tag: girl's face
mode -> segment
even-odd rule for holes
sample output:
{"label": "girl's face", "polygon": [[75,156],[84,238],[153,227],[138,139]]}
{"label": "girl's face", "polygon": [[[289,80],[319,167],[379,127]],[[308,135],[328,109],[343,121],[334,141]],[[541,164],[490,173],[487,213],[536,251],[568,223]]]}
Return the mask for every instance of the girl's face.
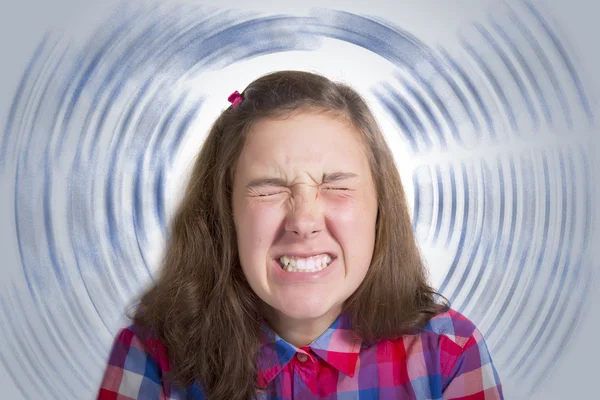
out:
{"label": "girl's face", "polygon": [[279,317],[300,321],[315,321],[331,318],[339,313],[344,302],[357,288],[363,280],[370,264],[374,248],[377,207],[376,192],[364,146],[357,131],[348,122],[325,115],[300,113],[286,119],[267,119],[256,124],[249,135],[236,167],[233,192],[233,213],[240,259],[244,273],[252,289]]}

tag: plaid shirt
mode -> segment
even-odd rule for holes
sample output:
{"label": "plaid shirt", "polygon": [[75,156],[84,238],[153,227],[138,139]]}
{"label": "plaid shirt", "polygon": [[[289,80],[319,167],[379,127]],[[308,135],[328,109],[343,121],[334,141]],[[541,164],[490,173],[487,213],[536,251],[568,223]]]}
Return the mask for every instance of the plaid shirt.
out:
{"label": "plaid shirt", "polygon": [[[296,348],[265,327],[258,359],[258,384],[265,390],[258,393],[258,399],[330,399],[335,400],[358,399],[427,399],[494,400],[503,399],[501,383],[482,335],[472,322],[452,308],[446,313],[433,317],[422,332],[392,340],[383,340],[372,346],[365,345],[350,329],[348,318],[343,314],[318,338],[309,346]],[[168,382],[161,383],[161,375],[170,369],[166,348],[156,339],[148,339],[144,344],[137,335],[135,325],[119,331],[112,348],[109,361],[98,396],[100,400],[160,399],[205,399],[197,383],[184,389]]]}

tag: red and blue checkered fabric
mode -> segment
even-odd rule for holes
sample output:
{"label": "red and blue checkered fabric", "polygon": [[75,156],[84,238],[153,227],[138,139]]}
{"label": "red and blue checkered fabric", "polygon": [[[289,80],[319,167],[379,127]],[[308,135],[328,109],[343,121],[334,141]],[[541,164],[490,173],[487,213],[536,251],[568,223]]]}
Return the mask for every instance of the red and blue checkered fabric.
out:
{"label": "red and blue checkered fabric", "polygon": [[[390,399],[498,400],[503,398],[501,383],[482,335],[472,322],[454,309],[432,318],[421,333],[382,341],[368,347],[351,331],[348,319],[343,313],[331,327],[309,346],[298,348],[286,342],[265,326],[258,361],[258,385],[263,388],[258,394],[260,400],[317,399],[343,400]],[[114,343],[98,397],[99,400],[162,399],[205,399],[198,384],[185,388],[161,382],[162,375],[170,369],[166,348],[156,339],[148,339],[143,343],[134,325],[119,331]]]}

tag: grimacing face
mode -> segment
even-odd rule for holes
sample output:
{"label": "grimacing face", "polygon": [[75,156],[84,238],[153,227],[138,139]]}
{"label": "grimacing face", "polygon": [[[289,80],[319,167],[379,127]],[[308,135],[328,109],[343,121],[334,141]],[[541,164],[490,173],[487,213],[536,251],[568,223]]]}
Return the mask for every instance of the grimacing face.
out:
{"label": "grimacing face", "polygon": [[374,249],[377,208],[376,191],[366,153],[358,131],[346,121],[328,115],[302,112],[285,119],[265,119],[254,125],[248,137],[236,166],[233,187],[233,214],[242,269],[252,289],[279,317],[302,321],[326,319],[339,313],[343,304],[362,282],[370,265]]}

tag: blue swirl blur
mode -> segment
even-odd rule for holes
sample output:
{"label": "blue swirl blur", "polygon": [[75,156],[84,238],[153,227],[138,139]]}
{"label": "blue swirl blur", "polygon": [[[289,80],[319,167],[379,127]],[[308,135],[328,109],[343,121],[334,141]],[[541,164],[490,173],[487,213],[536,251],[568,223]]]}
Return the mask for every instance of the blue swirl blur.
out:
{"label": "blue swirl blur", "polygon": [[308,16],[267,16],[185,6],[138,10],[120,14],[101,27],[88,47],[76,49],[50,32],[37,48],[16,91],[0,144],[1,169],[10,182],[16,243],[25,288],[15,284],[0,296],[0,330],[4,343],[0,358],[24,398],[84,398],[95,391],[107,357],[107,343],[127,303],[152,279],[152,231],[167,237],[166,180],[193,121],[203,106],[203,96],[172,89],[179,78],[263,55],[294,50],[315,51],[323,37],[351,43],[388,60],[397,67],[397,76],[372,88],[372,93],[420,164],[412,171],[414,227],[423,246],[444,249],[449,256],[444,277],[438,289],[482,329],[503,379],[533,390],[555,367],[583,315],[593,270],[589,258],[593,196],[589,147],[595,120],[583,83],[560,40],[539,10],[526,1],[471,27],[470,34],[460,35],[460,51],[427,47],[402,30],[386,22],[340,11],[318,10]]}

